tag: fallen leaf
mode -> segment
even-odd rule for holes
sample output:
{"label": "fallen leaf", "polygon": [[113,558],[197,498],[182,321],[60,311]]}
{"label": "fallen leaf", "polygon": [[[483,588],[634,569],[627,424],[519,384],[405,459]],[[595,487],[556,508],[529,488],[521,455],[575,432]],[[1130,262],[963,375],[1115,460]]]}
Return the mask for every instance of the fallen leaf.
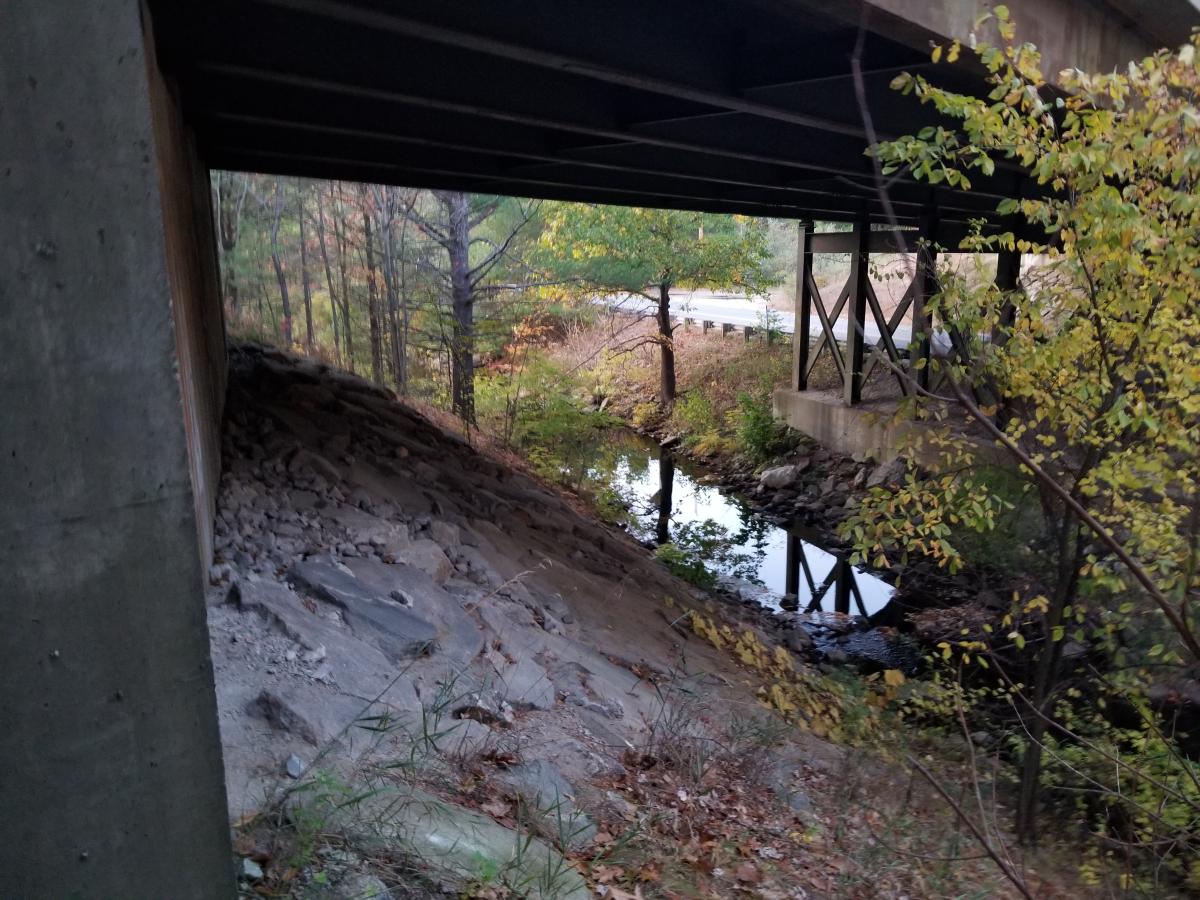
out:
{"label": "fallen leaf", "polygon": [[593,880],[600,884],[605,884],[623,876],[626,872],[622,867],[608,864],[601,864],[594,866],[591,870],[591,875]]}
{"label": "fallen leaf", "polygon": [[744,862],[735,870],[735,878],[740,882],[747,884],[756,884],[760,882],[762,877],[758,868],[752,862]]}

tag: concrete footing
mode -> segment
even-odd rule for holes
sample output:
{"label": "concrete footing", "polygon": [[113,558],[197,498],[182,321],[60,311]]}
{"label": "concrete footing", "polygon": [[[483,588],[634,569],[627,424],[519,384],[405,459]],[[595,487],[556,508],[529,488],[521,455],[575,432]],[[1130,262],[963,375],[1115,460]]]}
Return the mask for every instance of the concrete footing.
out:
{"label": "concrete footing", "polygon": [[861,405],[852,407],[844,405],[840,393],[778,389],[773,396],[775,417],[790,427],[811,437],[830,450],[850,456],[869,457],[882,461],[894,458],[908,425],[891,422],[891,409],[874,409]]}

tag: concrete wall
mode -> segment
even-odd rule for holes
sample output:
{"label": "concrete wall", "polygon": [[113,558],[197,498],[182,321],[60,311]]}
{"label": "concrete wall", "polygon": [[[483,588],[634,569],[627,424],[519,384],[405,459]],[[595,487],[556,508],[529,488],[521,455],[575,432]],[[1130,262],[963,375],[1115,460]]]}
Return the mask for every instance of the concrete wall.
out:
{"label": "concrete wall", "polygon": [[216,465],[213,440],[220,376],[200,371],[216,345],[211,312],[204,312],[204,251],[183,248],[203,216],[184,134],[162,116],[169,98],[150,82],[137,0],[7,0],[0,9],[0,444],[0,558],[4,581],[0,614],[0,894],[21,897],[229,897],[232,881],[222,768],[203,602],[203,530],[196,521]]}
{"label": "concrete wall", "polygon": [[[1016,22],[1018,39],[1036,44],[1043,54],[1043,72],[1051,80],[1064,68],[1077,67],[1090,71],[1104,71],[1123,66],[1131,59],[1138,59],[1167,43],[1182,43],[1188,36],[1187,0],[1158,0],[1154,3],[1125,3],[1108,5],[1094,0],[1006,0],[1012,19]],[[966,41],[979,18],[997,5],[998,0],[866,0],[868,6],[882,15],[892,16],[938,35]],[[979,36],[994,43],[999,38],[993,27],[985,27]],[[1170,8],[1169,27],[1163,28],[1164,10]],[[1135,15],[1138,5],[1150,8],[1140,17]]]}
{"label": "concrete wall", "polygon": [[177,104],[153,60],[153,42],[147,29],[147,68],[159,180],[168,275],[176,339],[178,368],[191,476],[193,487],[202,563],[207,566],[212,556],[212,527],[220,468],[220,432],[226,385],[225,331],[220,295],[220,282],[208,171],[198,156],[193,137],[183,121]]}

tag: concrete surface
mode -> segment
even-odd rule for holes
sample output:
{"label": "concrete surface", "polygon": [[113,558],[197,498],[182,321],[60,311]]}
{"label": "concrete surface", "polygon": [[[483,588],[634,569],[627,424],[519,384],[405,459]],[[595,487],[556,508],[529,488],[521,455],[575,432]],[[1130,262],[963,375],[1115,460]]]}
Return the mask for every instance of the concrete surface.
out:
{"label": "concrete surface", "polygon": [[[1196,6],[1186,0],[1006,0],[1011,17],[1018,27],[1018,40],[1035,43],[1043,55],[1042,71],[1052,81],[1063,68],[1077,67],[1087,71],[1109,71],[1164,47],[1186,40],[1188,31],[1196,18]],[[996,0],[865,0],[873,15],[894,16],[899,20],[890,30],[899,36],[906,25],[915,25],[937,34],[967,42],[979,18],[996,7]],[[993,25],[986,25],[977,32],[980,38],[994,43],[1000,40]],[[913,35],[912,44],[925,41]]]}
{"label": "concrete surface", "polygon": [[843,404],[840,392],[796,391],[781,388],[774,391],[773,400],[775,417],[794,429],[808,435],[830,450],[847,455],[867,456],[883,461],[894,458],[902,433],[902,427],[891,422],[886,411],[875,411],[863,406],[850,407]]}
{"label": "concrete surface", "polygon": [[[196,202],[176,206],[193,175],[162,168],[188,155],[175,131],[155,129],[139,5],[135,0],[11,0],[0,17],[0,338],[0,550],[5,586],[0,615],[0,893],[13,897],[230,897],[233,879],[205,613],[194,473],[215,466],[213,458],[191,467],[184,421],[187,354],[177,354],[174,304],[188,302],[177,290],[187,280],[196,299],[195,267],[177,257],[188,224],[196,224]],[[197,403],[192,420],[199,428],[204,414]]]}

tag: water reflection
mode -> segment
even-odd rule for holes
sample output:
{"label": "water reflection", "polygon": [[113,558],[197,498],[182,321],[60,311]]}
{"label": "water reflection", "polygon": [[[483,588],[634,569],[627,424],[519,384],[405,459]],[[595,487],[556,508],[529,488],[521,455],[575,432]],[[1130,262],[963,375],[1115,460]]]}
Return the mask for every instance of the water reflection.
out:
{"label": "water reflection", "polygon": [[664,543],[679,533],[680,526],[712,520],[731,536],[750,566],[738,565],[738,574],[752,576],[754,584],[735,584],[743,595],[751,595],[768,607],[790,611],[844,613],[880,622],[895,590],[893,586],[872,574],[850,564],[844,556],[823,547],[817,534],[799,527],[782,528],[757,515],[737,498],[726,495],[713,485],[705,483],[705,472],[686,459],[678,459],[655,443],[622,429],[614,429],[595,467],[594,477],[611,485],[632,512],[634,530],[640,537]]}

